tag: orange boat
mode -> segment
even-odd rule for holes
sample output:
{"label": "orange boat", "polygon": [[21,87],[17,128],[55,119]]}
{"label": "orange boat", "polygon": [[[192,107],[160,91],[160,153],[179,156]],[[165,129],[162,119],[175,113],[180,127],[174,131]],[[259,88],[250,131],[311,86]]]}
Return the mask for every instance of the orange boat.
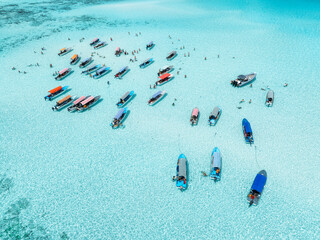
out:
{"label": "orange boat", "polygon": [[80,59],[80,58],[78,54],[74,54],[71,58],[70,64],[73,65],[77,64]]}
{"label": "orange boat", "polygon": [[49,100],[50,101],[56,97],[59,96],[67,91],[69,86],[65,86],[63,87],[59,86],[55,88],[48,91],[50,94],[44,97],[45,100]]}
{"label": "orange boat", "polygon": [[58,54],[60,56],[61,56],[65,55],[73,50],[71,47],[69,48],[62,48]]}
{"label": "orange boat", "polygon": [[58,111],[67,106],[71,104],[72,102],[76,97],[71,97],[73,96],[69,95],[56,102],[56,105],[53,107],[52,108],[53,111]]}
{"label": "orange boat", "polygon": [[173,75],[169,73],[166,73],[160,76],[158,82],[157,80],[156,85],[162,85],[169,81],[173,78]]}

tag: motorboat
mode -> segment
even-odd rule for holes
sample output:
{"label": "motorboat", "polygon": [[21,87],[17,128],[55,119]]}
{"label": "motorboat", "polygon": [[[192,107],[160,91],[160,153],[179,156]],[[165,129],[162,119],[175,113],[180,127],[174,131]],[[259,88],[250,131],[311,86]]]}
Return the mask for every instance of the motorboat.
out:
{"label": "motorboat", "polygon": [[265,101],[266,106],[270,107],[273,106],[274,98],[274,92],[271,90],[269,90],[266,96],[266,103]]}
{"label": "motorboat", "polygon": [[221,108],[217,106],[217,108],[216,106],[210,114],[209,117],[209,124],[210,126],[214,126],[217,122],[219,119],[222,112]]}
{"label": "motorboat", "polygon": [[73,112],[77,110],[77,107],[80,107],[80,103],[86,99],[87,98],[91,96],[82,96],[80,97],[73,102],[71,106],[69,106],[67,110],[70,112]]}
{"label": "motorboat", "polygon": [[148,104],[148,105],[152,106],[156,104],[158,102],[166,95],[166,91],[159,91],[156,93],[149,99]]}
{"label": "motorboat", "polygon": [[146,50],[151,50],[155,45],[153,41],[149,42],[146,46]]}
{"label": "motorboat", "polygon": [[257,205],[260,199],[265,185],[267,180],[267,174],[265,170],[261,170],[256,176],[252,185],[249,193],[247,197],[247,201],[249,202],[249,208],[253,203],[253,205]]}
{"label": "motorboat", "polygon": [[63,79],[69,75],[70,73],[71,75],[72,69],[70,68],[66,68],[58,72],[58,74],[55,78],[55,80],[59,80],[58,81]]}
{"label": "motorboat", "polygon": [[58,54],[59,56],[63,56],[72,51],[73,50],[70,46],[69,48],[62,48]]}
{"label": "motorboat", "polygon": [[199,116],[199,110],[198,108],[194,108],[191,115],[190,122],[192,126],[197,125]]}
{"label": "motorboat", "polygon": [[99,49],[107,45],[107,43],[105,42],[98,42],[94,47],[94,49]]}
{"label": "motorboat", "polygon": [[69,86],[63,86],[65,87],[59,86],[55,88],[48,91],[49,93],[48,95],[44,97],[45,100],[49,100],[50,101],[66,92],[67,91]]}
{"label": "motorboat", "polygon": [[169,73],[166,73],[160,76],[158,82],[157,80],[155,84],[158,86],[162,85],[168,82],[173,79],[174,76],[173,75]]}
{"label": "motorboat", "polygon": [[70,95],[69,95],[65,97],[56,102],[56,105],[52,107],[52,110],[55,111],[59,111],[65,107],[71,104],[74,99],[76,98],[75,96],[73,97]]}
{"label": "motorboat", "polygon": [[81,102],[80,103],[78,108],[77,106],[77,111],[81,112],[87,109],[88,109],[94,105],[98,102],[101,96],[97,96],[95,97],[91,96],[87,98]]}
{"label": "motorboat", "polygon": [[253,135],[250,123],[248,121],[245,117],[242,121],[242,126],[245,139],[246,143],[249,143],[251,145],[253,143],[254,143]]}
{"label": "motorboat", "polygon": [[158,76],[160,76],[166,73],[167,73],[171,72],[174,68],[174,66],[172,65],[170,66],[165,66],[159,69]]}
{"label": "motorboat", "polygon": [[91,57],[87,58],[82,61],[81,62],[79,65],[80,68],[83,68],[87,66],[91,63],[92,63],[93,59],[94,58]]}
{"label": "motorboat", "polygon": [[187,160],[184,154],[180,154],[179,158],[178,159],[176,170],[176,174],[175,178],[176,182],[176,186],[181,190],[186,190],[187,186],[187,179],[188,171],[187,164]]}
{"label": "motorboat", "polygon": [[121,109],[120,109],[114,118],[111,124],[110,124],[114,130],[115,129],[118,128],[124,120],[126,115],[128,111],[127,112],[127,108],[123,108]]}
{"label": "motorboat", "polygon": [[97,38],[93,39],[90,43],[90,46],[94,46],[100,41],[99,38]]}
{"label": "motorboat", "polygon": [[118,72],[114,77],[120,79],[129,71],[129,67],[128,66],[124,66],[126,67],[121,68]]}
{"label": "motorboat", "polygon": [[96,65],[92,65],[88,67],[84,72],[83,70],[81,74],[86,74],[86,75],[96,71],[103,67],[103,66],[102,64],[98,64]]}
{"label": "motorboat", "polygon": [[231,81],[231,85],[235,87],[241,87],[248,84],[252,82],[256,79],[256,75],[258,74],[254,73],[250,73],[252,74],[244,75],[239,75],[237,78],[237,79]]}
{"label": "motorboat", "polygon": [[153,58],[149,58],[147,59],[142,63],[138,66],[141,68],[144,68],[148,66],[153,63]]}
{"label": "motorboat", "polygon": [[71,58],[70,64],[73,65],[75,65],[79,62],[80,58],[78,54],[74,54]]}
{"label": "motorboat", "polygon": [[97,79],[105,75],[110,71],[110,67],[102,67],[101,69],[97,70],[95,74],[93,76],[94,79]]}
{"label": "motorboat", "polygon": [[129,91],[127,92],[121,97],[119,102],[116,104],[117,106],[122,108],[123,107],[132,99],[134,95],[134,91]]}
{"label": "motorboat", "polygon": [[215,147],[211,155],[211,163],[210,174],[210,178],[215,181],[219,181],[221,178],[221,154],[218,148],[216,147]]}
{"label": "motorboat", "polygon": [[177,56],[177,52],[175,51],[170,52],[167,56],[166,59],[169,61],[173,59]]}

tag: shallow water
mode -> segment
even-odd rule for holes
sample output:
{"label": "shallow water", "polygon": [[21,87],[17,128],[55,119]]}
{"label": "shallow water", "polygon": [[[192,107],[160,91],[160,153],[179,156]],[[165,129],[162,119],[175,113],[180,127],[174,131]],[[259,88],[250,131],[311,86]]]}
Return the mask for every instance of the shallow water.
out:
{"label": "shallow water", "polygon": [[[268,239],[317,239],[320,232],[319,173],[320,169],[318,143],[320,133],[318,122],[320,112],[317,87],[319,71],[317,60],[319,49],[319,3],[292,1],[288,3],[272,1],[254,1],[250,4],[236,1],[180,1],[173,3],[166,1],[94,1],[81,1],[74,5],[66,2],[2,1],[0,10],[5,12],[1,20],[0,61],[1,65],[0,112],[1,129],[0,134],[0,186],[1,206],[0,235],[3,240],[22,237],[53,239],[155,239],[202,239],[206,238],[231,239],[257,238]],[[55,81],[52,73],[69,66],[69,58],[77,52],[84,60],[93,51],[87,44],[96,37],[106,40],[109,45],[97,51],[104,58],[94,55],[94,63],[103,63],[111,67],[112,72],[98,80],[80,75],[81,69],[73,65],[74,73],[60,82]],[[101,95],[103,101],[84,113],[54,112],[50,109],[56,101],[46,102],[42,99],[49,90],[59,85],[70,85],[70,95]],[[246,197],[256,173],[264,168],[269,175],[259,206],[248,208]],[[179,153],[185,153],[189,163],[189,184],[187,191],[179,192],[171,180]],[[113,131],[109,125],[118,110],[115,105],[121,96],[128,90],[134,90],[137,95],[126,107],[131,111],[122,128]],[[178,56],[171,62],[175,67],[174,80],[156,89],[148,89],[155,82],[157,69],[168,64],[164,57],[172,50],[178,50]],[[217,146],[221,150],[223,166],[221,182],[215,183],[201,176],[201,171],[209,172],[211,151]],[[252,87],[234,88],[228,83],[238,75],[257,71],[257,78]],[[250,120],[256,144],[250,146],[245,144],[240,124],[244,117]],[[114,57],[114,49],[119,46],[130,51],[142,48],[135,63],[128,61],[133,55]],[[222,115],[216,126],[210,128],[206,122],[210,113],[217,104],[222,108]],[[168,95],[154,107],[147,106],[148,100],[157,90],[166,90]],[[264,106],[267,87],[275,91],[275,104],[270,109]],[[200,109],[200,118],[198,126],[191,127],[188,121],[194,106]],[[132,70],[121,80],[114,79],[113,75],[126,64]],[[62,57],[56,56],[59,49],[70,46],[74,48],[74,52]],[[156,62],[142,70],[137,66],[148,57],[153,57]],[[144,50],[145,44],[152,40],[157,44],[151,51]],[[45,47],[44,55],[40,55],[41,47]],[[38,9],[46,8],[42,16]]]}

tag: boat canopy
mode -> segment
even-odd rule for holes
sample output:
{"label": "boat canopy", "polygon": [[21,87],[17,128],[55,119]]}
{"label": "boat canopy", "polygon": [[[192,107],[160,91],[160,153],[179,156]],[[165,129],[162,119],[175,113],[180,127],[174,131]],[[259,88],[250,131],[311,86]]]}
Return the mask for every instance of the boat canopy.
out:
{"label": "boat canopy", "polygon": [[49,92],[52,94],[62,89],[62,88],[63,87],[59,86],[53,89],[48,91]]}
{"label": "boat canopy", "polygon": [[272,90],[269,90],[267,94],[267,99],[271,99],[270,98],[272,99],[274,94]]}
{"label": "boat canopy", "polygon": [[62,52],[66,50],[66,48],[63,48],[59,51]]}
{"label": "boat canopy", "polygon": [[187,161],[186,158],[179,158],[178,162],[177,173],[178,177],[181,176],[185,177],[185,178],[187,177],[187,173],[186,162]]}
{"label": "boat canopy", "polygon": [[73,60],[77,58],[78,56],[79,55],[75,54],[70,58]]}
{"label": "boat canopy", "polygon": [[214,116],[215,119],[218,115],[220,110],[220,108],[219,107],[215,107],[212,112],[211,114]]}
{"label": "boat canopy", "polygon": [[84,105],[93,100],[94,98],[95,97],[91,96],[89,97],[80,103],[83,105]]}
{"label": "boat canopy", "polygon": [[157,96],[162,94],[162,91],[158,91],[158,92],[154,94],[151,98],[156,98]]}
{"label": "boat canopy", "polygon": [[121,98],[123,100],[129,96],[130,95],[130,91],[126,92]]}
{"label": "boat canopy", "polygon": [[246,76],[244,75],[239,75],[238,78],[240,80],[245,80],[246,78]]}
{"label": "boat canopy", "polygon": [[243,125],[245,129],[245,130],[247,133],[252,132],[252,130],[249,122],[245,119],[243,119]]}
{"label": "boat canopy", "polygon": [[128,66],[126,66],[122,68],[119,70],[119,73],[121,73],[127,70],[128,68]]}
{"label": "boat canopy", "polygon": [[87,69],[87,71],[91,71],[101,66],[101,64],[97,64],[99,65],[90,65]]}
{"label": "boat canopy", "polygon": [[257,174],[255,179],[252,185],[251,189],[256,191],[260,193],[261,193],[263,189],[267,179],[266,177],[260,174]]}
{"label": "boat canopy", "polygon": [[109,70],[108,69],[107,67],[104,67],[102,68],[98,70],[97,70],[96,74],[98,75],[104,72],[105,71]]}
{"label": "boat canopy", "polygon": [[77,100],[76,99],[73,103],[73,104],[77,104],[84,100],[86,97],[84,96],[79,97]]}
{"label": "boat canopy", "polygon": [[169,73],[168,73],[161,75],[159,78],[162,80],[163,80],[171,76],[171,74]]}
{"label": "boat canopy", "polygon": [[153,41],[152,41],[148,43],[147,46],[152,46],[153,45]]}
{"label": "boat canopy", "polygon": [[84,63],[89,61],[93,58],[90,57],[85,59],[81,62]]}
{"label": "boat canopy", "polygon": [[58,101],[57,104],[60,104],[71,98],[71,95],[69,95],[65,97]]}
{"label": "boat canopy", "polygon": [[216,167],[221,168],[221,157],[220,152],[214,152],[213,157],[214,161],[213,159],[213,167]]}
{"label": "boat canopy", "polygon": [[96,38],[91,41],[93,42],[99,41],[99,38]]}
{"label": "boat canopy", "polygon": [[147,59],[142,63],[144,64],[152,61],[152,58],[149,58]]}
{"label": "boat canopy", "polygon": [[59,74],[63,74],[69,70],[69,68],[66,68],[60,71],[59,70]]}
{"label": "boat canopy", "polygon": [[118,52],[120,51],[120,47],[117,47],[115,51]]}
{"label": "boat canopy", "polygon": [[199,112],[199,109],[198,108],[194,108],[192,112],[193,117],[194,116],[197,116]]}
{"label": "boat canopy", "polygon": [[126,109],[124,108],[122,109],[120,109],[114,118],[114,119],[119,120],[122,115]]}

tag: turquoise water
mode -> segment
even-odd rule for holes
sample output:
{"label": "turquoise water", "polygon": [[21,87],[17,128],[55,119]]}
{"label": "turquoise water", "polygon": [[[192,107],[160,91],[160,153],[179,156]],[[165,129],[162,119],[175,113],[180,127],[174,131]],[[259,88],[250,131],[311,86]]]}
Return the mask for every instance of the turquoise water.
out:
{"label": "turquoise water", "polygon": [[[0,7],[2,15],[0,19],[0,61],[1,65],[0,112],[1,129],[0,134],[0,194],[1,198],[0,239],[19,239],[27,236],[31,239],[176,239],[243,239],[247,238],[270,239],[318,239],[320,234],[319,143],[320,130],[318,122],[320,112],[318,82],[319,71],[318,57],[320,49],[319,16],[320,5],[315,1],[210,1],[127,1],[51,1],[41,2],[29,1],[2,1]],[[94,55],[95,63],[103,63],[112,68],[112,72],[97,80],[81,75],[79,67],[73,67],[75,73],[58,83],[51,74],[69,66],[69,58],[76,52],[85,59],[93,51],[87,44],[95,37],[105,39],[109,45],[97,51],[104,58]],[[104,99],[89,111],[72,114],[64,110],[57,112],[50,110],[54,103],[42,100],[47,91],[59,85],[70,85],[70,95],[100,95]],[[264,168],[269,175],[259,206],[248,208],[246,197],[256,173]],[[124,92],[134,90],[137,95],[126,107],[131,111],[122,128],[113,131],[109,125],[118,110],[115,105]],[[175,79],[155,90],[148,87],[156,81],[156,71],[167,63],[164,56],[172,50],[178,50],[178,55],[173,61]],[[178,156],[183,152],[189,161],[189,181],[187,191],[180,192],[172,181]],[[202,176],[201,171],[209,172],[211,152],[215,146],[220,148],[223,165],[221,182],[215,183]],[[253,87],[232,88],[229,81],[242,73],[258,72]],[[251,146],[245,144],[240,124],[244,117],[250,120],[256,142]],[[113,51],[119,46],[129,51],[141,49],[134,64],[129,61],[132,55],[116,58]],[[216,126],[210,128],[206,122],[210,113],[216,105],[222,107],[222,115]],[[159,90],[166,90],[168,94],[160,103],[152,107],[147,105],[148,98]],[[198,126],[192,127],[188,124],[193,107],[198,107],[201,115]],[[275,92],[275,102],[272,108],[264,107],[267,86]],[[127,64],[131,70],[121,81],[113,78],[116,71]],[[74,48],[73,52],[63,57],[56,56],[59,49],[70,46]],[[153,57],[155,62],[144,70],[137,66],[148,57]],[[151,52],[144,50],[145,44],[152,40],[157,44]],[[41,47],[45,47],[44,55],[40,55]]]}

